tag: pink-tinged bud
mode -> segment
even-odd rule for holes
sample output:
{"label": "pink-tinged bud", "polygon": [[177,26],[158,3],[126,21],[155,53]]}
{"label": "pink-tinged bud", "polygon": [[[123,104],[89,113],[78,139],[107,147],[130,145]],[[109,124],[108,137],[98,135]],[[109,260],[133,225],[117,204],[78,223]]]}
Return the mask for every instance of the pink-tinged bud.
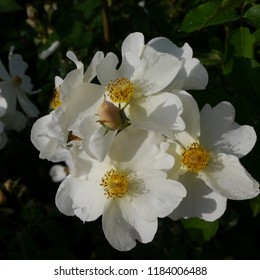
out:
{"label": "pink-tinged bud", "polygon": [[100,120],[98,121],[103,125],[109,130],[116,130],[121,128],[122,126],[121,113],[119,108],[117,107],[112,103],[108,101],[104,100],[100,105],[97,112],[99,116]]}

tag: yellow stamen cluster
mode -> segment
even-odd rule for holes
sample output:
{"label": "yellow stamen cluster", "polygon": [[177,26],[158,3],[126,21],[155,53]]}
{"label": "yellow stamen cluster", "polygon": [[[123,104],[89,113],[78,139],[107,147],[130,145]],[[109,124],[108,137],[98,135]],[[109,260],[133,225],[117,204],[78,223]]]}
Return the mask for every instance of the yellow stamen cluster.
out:
{"label": "yellow stamen cluster", "polygon": [[60,106],[62,105],[62,101],[60,99],[60,92],[61,88],[60,86],[54,89],[54,93],[53,98],[50,104],[50,107],[55,110],[56,109]]}
{"label": "yellow stamen cluster", "polygon": [[108,171],[107,171],[101,180],[101,184],[99,185],[103,186],[107,198],[111,198],[115,199],[116,198],[120,198],[124,197],[127,193],[128,189],[128,182],[127,175],[123,173],[117,172],[116,170],[112,169]]}
{"label": "yellow stamen cluster", "polygon": [[134,87],[131,81],[127,78],[120,78],[110,82],[107,87],[108,94],[110,98],[113,102],[117,102],[122,103],[120,102],[128,103],[133,95],[134,95]]}
{"label": "yellow stamen cluster", "polygon": [[183,148],[181,163],[187,170],[195,172],[199,172],[207,166],[210,156],[210,154],[204,147],[199,145],[199,144],[195,142],[186,148]]}

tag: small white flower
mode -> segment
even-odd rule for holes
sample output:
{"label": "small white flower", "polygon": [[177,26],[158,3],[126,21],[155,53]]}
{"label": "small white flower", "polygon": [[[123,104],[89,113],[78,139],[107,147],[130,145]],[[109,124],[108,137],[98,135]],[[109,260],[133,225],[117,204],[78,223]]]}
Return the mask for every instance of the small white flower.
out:
{"label": "small white flower", "polygon": [[184,184],[187,190],[187,196],[180,205],[170,216],[173,220],[183,217],[199,217],[209,221],[215,220],[223,214],[226,208],[226,200],[229,199],[237,200],[250,199],[259,195],[259,183],[252,178],[240,163],[239,159],[249,153],[256,141],[256,135],[254,129],[250,126],[245,125],[241,126],[234,121],[235,113],[233,106],[227,102],[222,102],[213,108],[208,105],[204,106],[200,113],[194,99],[187,92],[180,92],[179,95],[182,101],[184,108],[183,118],[186,124],[186,130],[176,135],[176,141],[171,143],[169,152],[175,156],[175,165],[168,177],[177,179]]}
{"label": "small white flower", "polygon": [[17,99],[22,109],[26,114],[28,116],[33,118],[38,116],[39,111],[36,107],[30,100],[27,96],[33,94],[31,80],[25,73],[26,69],[28,68],[28,64],[23,60],[21,55],[17,54],[13,54],[13,48],[11,48],[9,56],[9,67],[10,75],[6,70],[1,60],[0,61],[0,79],[3,79],[0,82],[0,87],[1,91],[7,102],[8,106],[6,114],[9,115],[15,115],[17,108]]}
{"label": "small white flower", "polygon": [[172,212],[179,204],[182,199],[186,194],[184,187],[176,181],[167,179],[165,170],[169,170],[173,166],[174,158],[165,152],[168,147],[167,143],[161,142],[163,137],[157,133],[149,131],[141,130],[129,126],[118,134],[113,143],[105,160],[101,162],[92,159],[77,148],[74,157],[74,166],[77,161],[78,168],[61,183],[56,196],[56,204],[59,210],[63,213],[70,216],[77,215],[83,222],[96,220],[101,214],[104,234],[112,246],[118,250],[125,251],[132,249],[136,244],[136,239],[143,243],[151,242],[157,230],[157,218],[166,216]]}

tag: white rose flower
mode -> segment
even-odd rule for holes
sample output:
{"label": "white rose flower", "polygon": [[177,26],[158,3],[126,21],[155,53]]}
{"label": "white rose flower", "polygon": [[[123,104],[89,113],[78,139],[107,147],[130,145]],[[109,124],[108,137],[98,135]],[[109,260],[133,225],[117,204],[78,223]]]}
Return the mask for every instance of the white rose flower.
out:
{"label": "white rose flower", "polygon": [[86,155],[83,151],[75,147],[74,163],[77,162],[78,168],[62,182],[58,190],[56,197],[56,204],[59,210],[66,215],[71,216],[75,215],[85,222],[95,220],[102,215],[102,222],[104,234],[111,245],[118,250],[125,251],[132,249],[136,244],[136,239],[143,243],[151,242],[157,230],[157,218],[165,217],[175,209],[186,194],[185,188],[177,181],[168,179],[165,171],[171,169],[175,161],[172,156],[166,153],[169,144],[162,142],[163,137],[159,134],[154,132],[142,130],[129,126],[118,134],[113,143],[106,158],[101,162],[94,160]]}
{"label": "white rose flower", "polygon": [[22,109],[26,114],[29,117],[33,118],[38,116],[39,111],[36,107],[30,100],[27,96],[33,94],[32,88],[31,79],[25,73],[26,69],[28,68],[28,64],[23,60],[21,55],[17,54],[13,54],[13,48],[11,48],[9,56],[9,67],[10,75],[6,70],[1,60],[0,61],[0,79],[3,79],[0,82],[0,87],[1,91],[7,102],[8,106],[6,114],[12,116],[16,114],[17,108],[17,99]]}
{"label": "white rose flower", "polygon": [[[159,131],[165,135],[173,137],[174,133],[183,130],[185,126],[180,116],[182,112],[182,104],[177,96],[164,90],[172,81],[179,71],[181,67],[181,61],[170,54],[158,52],[149,46],[144,47],[143,41],[128,36],[122,44],[122,64],[117,68],[119,61],[116,55],[112,53],[108,53],[106,57],[97,65],[97,77],[102,85],[107,89],[106,93],[107,99],[120,107],[125,109],[125,113],[131,124],[137,127],[149,130]],[[143,34],[137,33],[141,36]]]}
{"label": "white rose flower", "polygon": [[[101,52],[97,52],[84,75],[84,65],[77,58],[73,52],[69,51],[66,56],[75,63],[76,68],[67,74],[64,80],[59,77],[55,77],[55,89],[54,96],[51,103],[52,110],[49,114],[38,119],[34,124],[31,131],[31,140],[34,145],[40,152],[40,158],[47,159],[54,162],[67,161],[70,157],[69,146],[74,143],[81,140],[78,134],[72,133],[76,130],[78,133],[78,125],[77,121],[80,109],[74,106],[75,100],[78,100],[77,92],[76,88],[84,83],[84,90],[93,92],[93,89],[98,92],[100,86],[88,83],[95,77],[95,64],[104,57]],[[104,94],[102,90],[101,95]]]}
{"label": "white rose flower", "polygon": [[186,129],[176,135],[176,140],[171,142],[169,151],[175,158],[175,166],[169,173],[169,177],[176,179],[183,183],[187,190],[187,196],[177,208],[171,213],[170,217],[175,220],[184,217],[197,217],[202,218],[208,221],[213,221],[219,218],[225,212],[227,199],[239,200],[255,198],[259,193],[259,183],[252,178],[241,164],[239,159],[249,153],[256,141],[256,135],[254,130],[251,126],[245,125],[241,126],[234,121],[235,111],[232,105],[227,102],[222,102],[213,108],[209,105],[205,105],[199,115],[199,110],[195,101],[188,93],[181,91],[179,95],[182,101],[184,108],[183,118],[186,124]]}

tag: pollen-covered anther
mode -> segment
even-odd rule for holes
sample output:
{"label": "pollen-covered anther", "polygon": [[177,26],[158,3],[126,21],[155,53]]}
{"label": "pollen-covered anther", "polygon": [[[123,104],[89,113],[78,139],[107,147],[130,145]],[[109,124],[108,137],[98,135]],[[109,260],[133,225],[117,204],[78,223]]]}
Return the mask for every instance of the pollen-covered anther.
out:
{"label": "pollen-covered anther", "polygon": [[50,105],[51,108],[55,110],[56,109],[60,106],[62,105],[62,101],[60,99],[60,94],[61,86],[57,87],[54,90],[53,98],[52,99]]}
{"label": "pollen-covered anther", "polygon": [[110,98],[113,102],[117,102],[122,103],[120,102],[128,103],[133,95],[134,95],[134,86],[132,82],[127,78],[118,78],[118,79],[110,81],[110,82],[107,87],[108,94]]}
{"label": "pollen-covered anther", "polygon": [[198,172],[205,168],[207,165],[210,157],[210,153],[202,146],[195,142],[186,148],[183,148],[181,163],[187,170],[195,172]]}
{"label": "pollen-covered anther", "polygon": [[107,198],[113,198],[113,199],[117,198],[121,198],[125,196],[127,194],[128,190],[128,182],[127,175],[123,173],[117,171],[113,169],[112,169],[108,171],[107,171],[102,178],[101,181],[100,185],[103,186]]}

